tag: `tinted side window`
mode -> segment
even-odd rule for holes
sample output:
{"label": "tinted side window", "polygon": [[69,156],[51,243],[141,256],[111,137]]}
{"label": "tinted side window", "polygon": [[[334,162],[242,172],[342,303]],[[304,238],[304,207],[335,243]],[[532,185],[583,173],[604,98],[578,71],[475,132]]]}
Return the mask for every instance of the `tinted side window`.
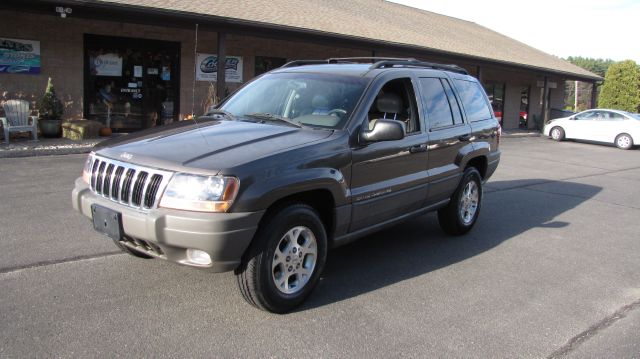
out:
{"label": "tinted side window", "polygon": [[483,90],[477,82],[455,79],[454,81],[460,95],[462,103],[467,115],[468,120],[471,122],[484,120],[492,117],[491,110],[486,101]]}
{"label": "tinted side window", "polygon": [[422,98],[422,102],[427,114],[430,129],[432,129],[449,126],[453,125],[453,118],[449,104],[449,102],[440,79],[436,78],[421,78],[420,82]]}
{"label": "tinted side window", "polygon": [[463,119],[461,109],[455,96],[450,84],[448,80],[442,78],[442,82],[444,86],[446,94],[448,98],[451,110],[453,114],[454,120],[454,124],[463,124]]}

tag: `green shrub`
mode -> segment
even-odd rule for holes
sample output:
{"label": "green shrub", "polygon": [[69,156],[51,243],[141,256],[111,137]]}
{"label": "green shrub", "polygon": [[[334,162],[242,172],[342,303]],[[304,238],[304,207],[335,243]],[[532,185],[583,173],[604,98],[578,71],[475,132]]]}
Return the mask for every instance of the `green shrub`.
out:
{"label": "green shrub", "polygon": [[64,108],[62,102],[57,98],[53,84],[51,79],[49,77],[47,87],[43,96],[38,103],[38,107],[40,118],[47,120],[48,119],[55,120],[60,119],[63,113]]}
{"label": "green shrub", "polygon": [[632,112],[637,112],[640,108],[640,69],[634,61],[630,60],[626,60],[611,65],[606,72],[604,84],[603,85],[597,107],[615,109]]}

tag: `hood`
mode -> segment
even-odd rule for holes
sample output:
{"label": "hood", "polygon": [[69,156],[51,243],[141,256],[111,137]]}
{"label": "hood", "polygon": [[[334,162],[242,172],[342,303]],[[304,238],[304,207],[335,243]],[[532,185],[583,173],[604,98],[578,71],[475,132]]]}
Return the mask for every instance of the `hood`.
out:
{"label": "hood", "polygon": [[259,123],[240,121],[218,120],[200,120],[196,121],[183,121],[159,128],[155,128],[120,137],[103,142],[96,149],[97,154],[121,161],[157,168],[181,171],[198,170],[203,173],[217,173],[220,169],[231,168],[294,147],[323,139],[331,135],[332,131],[317,129],[297,128],[268,123]]}

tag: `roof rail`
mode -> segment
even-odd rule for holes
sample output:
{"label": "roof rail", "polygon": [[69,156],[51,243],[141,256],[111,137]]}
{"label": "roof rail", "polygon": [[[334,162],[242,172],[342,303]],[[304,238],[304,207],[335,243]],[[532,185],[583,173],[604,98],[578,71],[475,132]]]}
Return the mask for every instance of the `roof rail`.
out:
{"label": "roof rail", "polygon": [[425,62],[414,59],[403,59],[401,60],[385,60],[379,61],[373,64],[369,69],[377,69],[389,67],[400,66],[406,66],[419,67],[442,70],[455,72],[461,74],[468,75],[468,72],[464,69],[456,65],[438,64],[437,63]]}
{"label": "roof rail", "polygon": [[323,64],[327,64],[329,60],[295,60],[287,63],[281,66],[281,68],[293,67],[306,65]]}
{"label": "roof rail", "polygon": [[365,61],[376,61],[368,68],[371,70],[376,69],[387,68],[397,66],[402,66],[419,67],[433,69],[449,71],[467,75],[469,73],[464,69],[456,65],[441,64],[421,61],[414,58],[400,58],[378,57],[347,57],[345,58],[330,58],[326,60],[296,60],[287,63],[280,67],[283,68],[294,67],[308,65],[327,64],[350,63],[357,63]]}
{"label": "roof rail", "polygon": [[342,62],[355,63],[359,62],[368,61],[372,62],[372,63],[380,61],[418,61],[414,58],[403,58],[381,57],[347,57],[343,58],[330,58],[327,60],[329,64],[334,64]]}

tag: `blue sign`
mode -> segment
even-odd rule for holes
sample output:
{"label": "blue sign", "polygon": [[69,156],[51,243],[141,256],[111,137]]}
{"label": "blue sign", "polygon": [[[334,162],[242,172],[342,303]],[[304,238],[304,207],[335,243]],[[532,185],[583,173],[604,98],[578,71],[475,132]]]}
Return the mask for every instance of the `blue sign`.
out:
{"label": "blue sign", "polygon": [[13,39],[7,38],[0,38],[0,73],[11,73],[34,74],[39,74],[41,69],[40,54],[40,42],[38,41]]}

